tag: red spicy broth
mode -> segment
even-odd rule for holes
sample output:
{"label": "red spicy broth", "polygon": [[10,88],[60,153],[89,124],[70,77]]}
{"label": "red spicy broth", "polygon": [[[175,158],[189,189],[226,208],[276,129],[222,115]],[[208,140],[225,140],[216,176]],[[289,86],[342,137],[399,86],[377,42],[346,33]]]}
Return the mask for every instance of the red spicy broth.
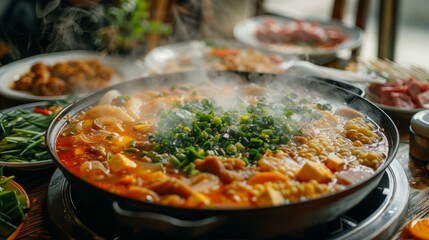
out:
{"label": "red spicy broth", "polygon": [[235,208],[282,205],[319,197],[329,193],[340,191],[351,184],[355,184],[371,176],[387,157],[388,145],[382,130],[363,114],[344,105],[330,103],[318,98],[299,97],[292,89],[277,89],[273,87],[250,84],[242,86],[205,83],[201,84],[184,83],[158,88],[142,90],[125,96],[116,91],[111,91],[101,98],[98,104],[87,109],[72,118],[57,138],[57,148],[59,159],[71,172],[96,186],[119,195],[153,203],[192,208],[211,207],[216,208],[231,207]]}

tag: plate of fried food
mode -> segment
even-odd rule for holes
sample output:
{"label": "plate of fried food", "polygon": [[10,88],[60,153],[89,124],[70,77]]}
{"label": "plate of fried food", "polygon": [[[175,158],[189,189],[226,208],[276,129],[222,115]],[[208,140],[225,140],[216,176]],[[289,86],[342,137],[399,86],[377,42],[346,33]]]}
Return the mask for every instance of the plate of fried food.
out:
{"label": "plate of fried food", "polygon": [[324,21],[308,19],[293,18],[271,15],[260,15],[243,20],[234,27],[234,37],[239,41],[253,47],[287,55],[293,54],[301,57],[324,61],[330,56],[334,56],[339,51],[345,49],[353,49],[361,46],[363,35],[363,31],[356,27],[349,27],[338,21]]}
{"label": "plate of fried food", "polygon": [[71,96],[75,96],[80,97],[108,86],[124,81],[141,77],[145,75],[145,69],[143,61],[136,59],[107,55],[98,52],[80,51],[68,51],[42,54],[19,60],[6,65],[0,68],[0,94],[7,98],[25,101],[39,101],[65,99]]}
{"label": "plate of fried food", "polygon": [[235,71],[241,71],[280,74],[286,71],[282,64],[297,57],[287,57],[253,48],[236,41],[220,39],[213,39],[211,40],[189,41],[167,44],[154,48],[145,56],[144,61],[151,75],[152,74],[169,73],[202,70]]}

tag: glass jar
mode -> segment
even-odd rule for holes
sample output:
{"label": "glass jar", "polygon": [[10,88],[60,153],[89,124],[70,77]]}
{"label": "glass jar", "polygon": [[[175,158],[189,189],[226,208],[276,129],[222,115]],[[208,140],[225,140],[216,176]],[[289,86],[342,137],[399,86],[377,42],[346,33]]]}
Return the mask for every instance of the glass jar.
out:
{"label": "glass jar", "polygon": [[429,110],[423,110],[425,111],[420,111],[413,115],[411,119],[410,126],[410,133],[409,152],[412,157],[416,159],[429,162]]}

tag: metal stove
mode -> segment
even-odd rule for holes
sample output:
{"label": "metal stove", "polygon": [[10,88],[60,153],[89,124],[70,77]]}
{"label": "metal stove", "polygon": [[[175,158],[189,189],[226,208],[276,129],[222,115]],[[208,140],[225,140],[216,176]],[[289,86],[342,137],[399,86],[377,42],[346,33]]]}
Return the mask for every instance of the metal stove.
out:
{"label": "metal stove", "polygon": [[[394,160],[386,170],[379,184],[365,199],[352,209],[333,221],[291,233],[286,236],[279,236],[278,239],[304,240],[309,239],[348,240],[353,239],[387,239],[395,233],[400,225],[407,211],[409,194],[410,191],[406,175],[398,161]],[[131,235],[127,230],[118,226],[110,214],[111,209],[101,209],[97,203],[89,204],[80,200],[78,195],[74,193],[71,187],[59,169],[57,169],[51,178],[48,190],[47,202],[50,224],[55,237],[59,239],[129,239]]]}

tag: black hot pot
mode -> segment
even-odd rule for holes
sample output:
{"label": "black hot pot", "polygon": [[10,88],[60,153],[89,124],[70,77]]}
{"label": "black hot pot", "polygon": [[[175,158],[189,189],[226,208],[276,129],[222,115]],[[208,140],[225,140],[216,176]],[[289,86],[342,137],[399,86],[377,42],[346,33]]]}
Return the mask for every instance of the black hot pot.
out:
{"label": "black hot pot", "polygon": [[[305,228],[331,221],[356,205],[370,193],[378,184],[385,170],[394,158],[398,148],[399,140],[398,131],[392,120],[378,107],[364,98],[364,92],[360,89],[346,83],[314,78],[302,78],[295,76],[237,72],[214,72],[195,72],[177,73],[153,76],[124,82],[106,88],[77,101],[60,112],[52,122],[47,131],[46,138],[46,143],[54,162],[62,172],[74,191],[89,202],[95,203],[114,216],[119,225],[129,229],[139,238],[143,236],[154,236],[164,238],[204,238],[208,237],[225,238],[266,238],[280,236]],[[294,88],[307,88],[308,91],[323,94],[331,101],[339,101],[354,109],[367,115],[384,130],[389,146],[387,159],[376,171],[373,175],[359,183],[349,186],[345,190],[314,199],[285,205],[268,207],[237,209],[196,209],[182,208],[144,202],[120,196],[94,186],[74,174],[66,168],[58,158],[56,146],[56,140],[58,135],[67,123],[67,119],[76,115],[88,107],[95,105],[101,97],[110,90],[115,89],[124,94],[150,86],[160,86],[175,82],[205,78],[214,81],[226,78],[230,81],[242,81],[263,84],[267,82],[277,81]]]}

